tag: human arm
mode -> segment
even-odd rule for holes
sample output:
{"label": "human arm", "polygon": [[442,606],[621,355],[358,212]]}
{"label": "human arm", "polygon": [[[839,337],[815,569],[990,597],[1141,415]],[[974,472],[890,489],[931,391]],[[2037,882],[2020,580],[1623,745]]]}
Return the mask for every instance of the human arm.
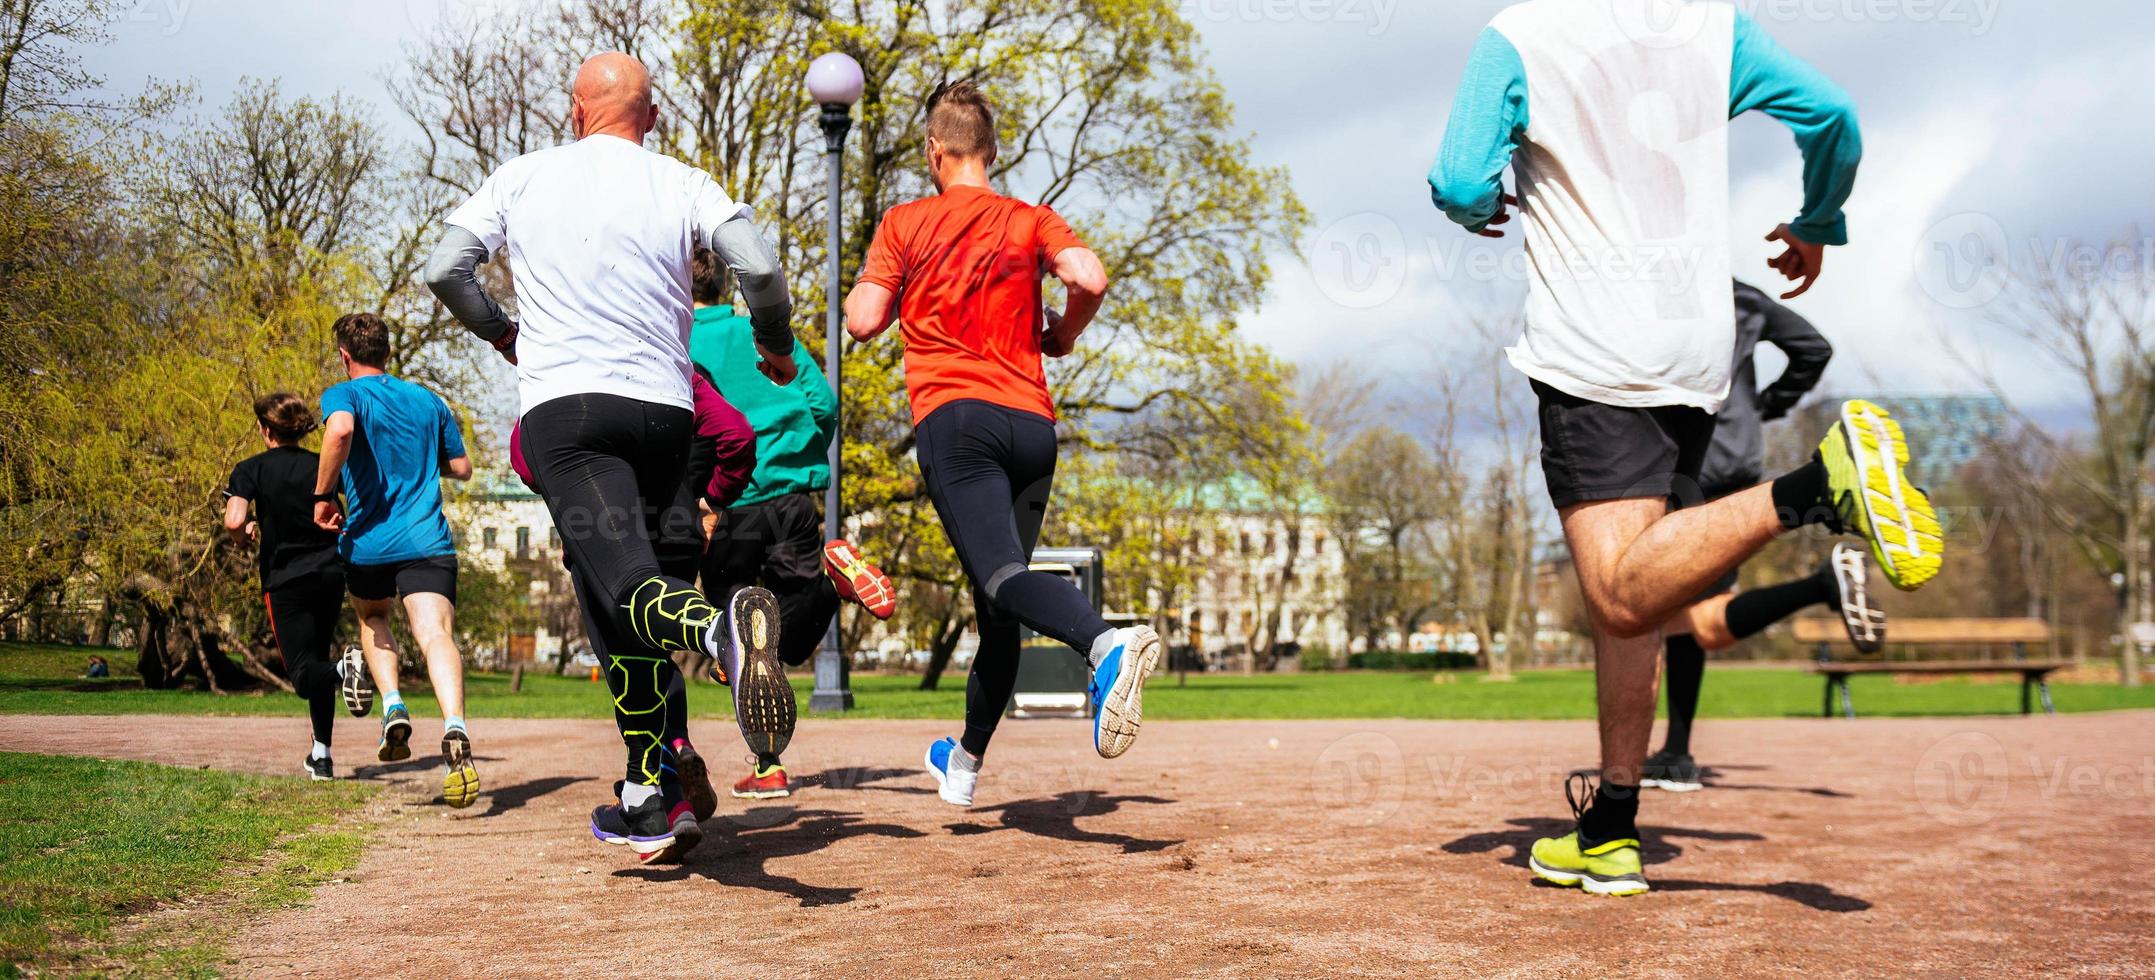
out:
{"label": "human arm", "polygon": [[702,477],[689,485],[716,511],[738,500],[753,478],[756,462],[756,434],[745,416],[724,399],[715,389],[699,381],[697,396],[697,455],[690,464]]}
{"label": "human arm", "polygon": [[1485,28],[1476,42],[1454,98],[1439,154],[1428,176],[1433,202],[1452,221],[1484,237],[1502,237],[1502,232],[1489,227],[1509,221],[1505,206],[1518,203],[1502,192],[1502,177],[1529,123],[1527,81],[1523,63],[1510,41],[1494,28]]}
{"label": "human arm", "polygon": [[1063,283],[1066,292],[1065,309],[1059,312],[1050,309],[1045,311],[1046,328],[1042,341],[1042,353],[1059,358],[1073,351],[1076,341],[1100,309],[1108,284],[1104,266],[1094,252],[1083,246],[1065,247],[1055,253],[1049,272]]}
{"label": "human arm", "polygon": [[1853,188],[1863,149],[1855,108],[1848,94],[1816,69],[1777,44],[1746,13],[1735,12],[1730,83],[1730,117],[1757,108],[1790,128],[1803,159],[1804,201],[1797,218],[1774,229],[1765,239],[1783,243],[1787,248],[1768,265],[1799,285],[1780,297],[1787,300],[1808,291],[1822,269],[1823,246],[1847,244],[1844,205]]}
{"label": "human arm", "polygon": [[1760,341],[1774,345],[1786,355],[1788,364],[1780,376],[1758,394],[1761,420],[1772,421],[1783,417],[1817,385],[1833,354],[1832,345],[1807,319],[1755,289],[1740,285],[1736,292],[1739,308],[1764,318]]}
{"label": "human arm", "polygon": [[[335,498],[343,467],[350,455],[355,427],[355,417],[348,409],[328,412],[323,428],[323,439],[318,465],[313,512],[316,525],[325,531],[340,531],[344,515]],[[324,409],[330,408],[330,397],[324,396]]]}
{"label": "human arm", "polygon": [[799,371],[794,359],[795,341],[791,325],[792,307],[789,290],[772,248],[744,212],[718,225],[707,244],[733,274],[747,306],[755,345],[762,360],[760,368],[775,384],[788,385]]}
{"label": "human arm", "polygon": [[846,333],[857,342],[868,342],[886,331],[897,318],[899,301],[905,282],[903,246],[892,217],[898,212],[894,209],[879,222],[866,255],[858,281],[843,303]]}
{"label": "human arm", "polygon": [[459,481],[468,481],[473,477],[474,468],[466,450],[459,423],[453,411],[438,397],[438,424],[440,429],[441,461],[444,472],[449,478]]}
{"label": "human arm", "polygon": [[506,241],[505,224],[497,200],[495,180],[490,176],[468,202],[449,215],[447,228],[428,261],[423,278],[430,291],[467,330],[488,343],[511,363],[516,363],[515,345],[519,329],[477,280],[475,268],[488,261],[493,251]]}
{"label": "human arm", "polygon": [[230,538],[237,544],[252,544],[256,539],[257,525],[249,519],[250,499],[234,494],[227,494],[223,516],[223,527]]}

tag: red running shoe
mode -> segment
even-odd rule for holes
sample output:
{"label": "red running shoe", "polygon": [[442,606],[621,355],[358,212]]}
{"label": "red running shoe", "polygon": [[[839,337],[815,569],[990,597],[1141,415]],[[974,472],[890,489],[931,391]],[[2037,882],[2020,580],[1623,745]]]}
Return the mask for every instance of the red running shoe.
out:
{"label": "red running shoe", "polygon": [[752,769],[751,774],[736,782],[731,793],[734,797],[746,799],[770,799],[790,796],[790,785],[787,773],[782,765],[775,765],[765,769]]}
{"label": "red running shoe", "polygon": [[865,561],[851,543],[837,538],[824,546],[824,568],[842,598],[858,603],[879,620],[888,620],[895,612],[896,596],[893,584],[881,570]]}

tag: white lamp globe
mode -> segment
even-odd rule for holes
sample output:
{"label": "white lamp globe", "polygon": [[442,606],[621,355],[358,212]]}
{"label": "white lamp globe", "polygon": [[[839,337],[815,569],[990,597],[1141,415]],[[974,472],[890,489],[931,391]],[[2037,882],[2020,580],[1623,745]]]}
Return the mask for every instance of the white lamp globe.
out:
{"label": "white lamp globe", "polygon": [[855,59],[841,52],[831,52],[816,58],[808,68],[806,79],[808,89],[818,104],[851,106],[861,97],[864,83],[863,71]]}

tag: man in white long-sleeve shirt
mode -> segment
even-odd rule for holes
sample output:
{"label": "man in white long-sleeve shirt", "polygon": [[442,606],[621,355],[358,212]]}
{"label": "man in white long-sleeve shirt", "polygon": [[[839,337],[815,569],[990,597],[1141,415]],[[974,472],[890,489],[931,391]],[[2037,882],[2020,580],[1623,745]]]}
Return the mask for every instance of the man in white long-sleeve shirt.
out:
{"label": "man in white long-sleeve shirt", "polygon": [[[629,55],[606,52],[583,63],[574,82],[572,115],[577,142],[524,155],[502,165],[452,215],[426,276],[430,287],[459,320],[519,366],[523,453],[561,533],[567,563],[583,595],[599,596],[605,607],[586,611],[614,628],[625,643],[609,645],[606,672],[628,758],[619,803],[596,808],[590,828],[598,840],[631,846],[645,862],[680,856],[701,837],[665,733],[676,650],[708,652],[733,692],[736,719],[753,752],[776,754],[792,736],[796,706],[778,657],[778,612],[770,592],[752,587],[732,595],[723,614],[689,582],[663,574],[653,547],[660,513],[682,479],[694,425],[690,357],[692,254],[703,243],[732,268],[747,300],[765,373],[781,385],[794,378],[789,295],[770,249],[751,223],[749,208],[732,200],[708,174],[640,145],[656,120],[648,71]],[[511,322],[477,284],[473,268],[506,245],[517,295],[520,322]]]}
{"label": "man in white long-sleeve shirt", "polygon": [[[1699,502],[1698,472],[1730,383],[1734,323],[1727,239],[1726,123],[1733,115],[1759,108],[1792,128],[1804,158],[1804,202],[1798,216],[1766,236],[1787,248],[1769,264],[1806,291],[1820,272],[1824,247],[1847,241],[1842,212],[1862,152],[1855,114],[1846,94],[1728,5],[1674,0],[1530,0],[1502,10],[1476,42],[1429,182],[1438,208],[1471,232],[1499,238],[1517,206],[1530,268],[1524,336],[1506,353],[1538,393],[1545,479],[1563,524],[1595,633],[1603,783],[1566,786],[1579,824],[1572,833],[1536,842],[1530,865],[1545,879],[1603,894],[1638,894],[1649,888],[1638,857],[1637,790],[1653,724],[1660,630],[1681,607],[1785,530],[1815,523],[1866,538],[1889,582],[1911,590],[1934,576],[1942,558],[1941,532],[1930,504],[1905,476],[1906,448],[1897,424],[1869,402],[1849,402],[1812,462],[1772,482],[1672,514],[1669,499]],[[1502,193],[1505,168],[1515,171],[1516,197]]]}

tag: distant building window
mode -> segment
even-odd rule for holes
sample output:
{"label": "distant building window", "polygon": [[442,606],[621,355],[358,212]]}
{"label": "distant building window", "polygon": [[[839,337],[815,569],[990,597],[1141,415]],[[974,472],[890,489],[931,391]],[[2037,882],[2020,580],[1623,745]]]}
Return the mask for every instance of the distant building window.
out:
{"label": "distant building window", "polygon": [[531,531],[530,527],[517,527],[516,532],[516,558],[524,559],[529,557]]}
{"label": "distant building window", "polygon": [[497,544],[497,529],[489,527],[484,529],[482,533],[483,549],[488,550],[494,550]]}

